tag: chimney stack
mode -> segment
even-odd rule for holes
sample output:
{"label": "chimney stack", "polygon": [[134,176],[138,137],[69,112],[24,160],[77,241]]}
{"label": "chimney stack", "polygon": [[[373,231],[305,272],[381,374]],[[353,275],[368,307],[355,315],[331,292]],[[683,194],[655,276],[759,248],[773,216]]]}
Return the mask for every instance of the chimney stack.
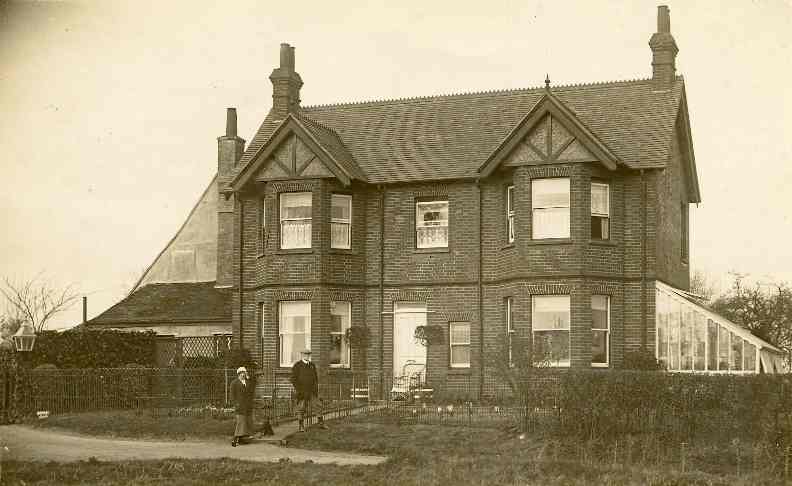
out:
{"label": "chimney stack", "polygon": [[218,229],[217,250],[216,287],[229,287],[233,285],[233,242],[234,220],[234,198],[224,196],[223,191],[233,177],[234,169],[244,152],[245,148],[245,140],[237,136],[237,113],[235,108],[227,108],[225,134],[218,137],[217,188],[218,193],[217,202],[217,221]]}
{"label": "chimney stack", "polygon": [[286,43],[282,43],[280,47],[280,66],[272,71],[270,78],[273,85],[273,105],[270,113],[273,117],[275,121],[283,120],[287,114],[298,110],[300,101],[300,89],[303,83],[299,75],[295,70],[295,48]]}
{"label": "chimney stack", "polygon": [[652,65],[653,69],[653,74],[652,78],[655,83],[657,89],[669,89],[676,77],[675,61],[678,50],[675,40],[671,34],[670,29],[670,12],[668,6],[658,6],[657,21],[657,32],[653,34],[649,42],[653,55]]}

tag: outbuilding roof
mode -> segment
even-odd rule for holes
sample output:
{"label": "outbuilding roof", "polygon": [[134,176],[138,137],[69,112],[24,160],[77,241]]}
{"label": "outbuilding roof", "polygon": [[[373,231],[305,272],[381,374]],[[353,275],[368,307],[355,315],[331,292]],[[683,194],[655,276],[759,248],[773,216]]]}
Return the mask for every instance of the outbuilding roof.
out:
{"label": "outbuilding roof", "polygon": [[128,325],[177,323],[181,324],[198,323],[214,323],[221,322],[230,324],[231,316],[231,290],[226,288],[215,288],[215,282],[200,282],[196,283],[172,283],[150,284],[143,286],[98,316],[86,322],[89,328],[93,325]]}

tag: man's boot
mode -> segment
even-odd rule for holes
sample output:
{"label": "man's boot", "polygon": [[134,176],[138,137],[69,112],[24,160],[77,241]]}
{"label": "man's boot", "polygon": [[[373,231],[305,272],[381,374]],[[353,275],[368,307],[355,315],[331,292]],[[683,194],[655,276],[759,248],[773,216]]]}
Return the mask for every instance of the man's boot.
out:
{"label": "man's boot", "polygon": [[304,422],[301,418],[298,423],[298,432],[305,432],[304,423]]}

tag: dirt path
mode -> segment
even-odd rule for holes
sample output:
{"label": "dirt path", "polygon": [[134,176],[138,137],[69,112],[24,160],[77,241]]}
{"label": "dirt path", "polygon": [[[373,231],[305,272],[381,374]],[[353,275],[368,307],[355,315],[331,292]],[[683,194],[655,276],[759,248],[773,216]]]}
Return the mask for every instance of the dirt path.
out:
{"label": "dirt path", "polygon": [[9,449],[3,452],[4,459],[13,459],[29,461],[45,461],[68,462],[87,460],[92,457],[101,461],[142,460],[156,460],[175,457],[193,459],[216,459],[225,457],[243,460],[265,462],[277,462],[284,459],[296,462],[332,463],[346,465],[375,465],[385,461],[387,457],[363,455],[339,452],[330,452],[287,448],[272,444],[258,443],[231,448],[229,441],[160,441],[96,438],[32,428],[18,425],[0,426],[0,447],[5,446]]}

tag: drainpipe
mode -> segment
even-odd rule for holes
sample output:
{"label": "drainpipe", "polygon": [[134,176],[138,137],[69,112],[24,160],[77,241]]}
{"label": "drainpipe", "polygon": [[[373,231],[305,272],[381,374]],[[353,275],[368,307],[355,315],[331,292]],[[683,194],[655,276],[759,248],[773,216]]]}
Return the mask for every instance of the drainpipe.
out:
{"label": "drainpipe", "polygon": [[384,330],[384,264],[385,260],[384,255],[384,250],[385,246],[384,242],[385,220],[385,190],[383,185],[379,185],[378,188],[380,195],[380,245],[379,252],[380,256],[379,267],[380,272],[379,279],[379,297],[380,301],[379,324],[379,333],[380,341],[379,345],[380,391],[380,400],[384,399]]}
{"label": "drainpipe", "polygon": [[239,216],[238,220],[239,234],[238,240],[239,258],[238,290],[239,310],[239,343],[240,353],[243,348],[243,265],[243,250],[244,214],[244,201],[238,194],[239,210]]}
{"label": "drainpipe", "polygon": [[641,266],[641,351],[645,353],[647,346],[647,304],[646,285],[647,263],[647,227],[648,223],[647,218],[648,214],[647,187],[647,183],[645,177],[645,172],[642,168],[640,172],[642,196],[641,194],[642,214],[642,242],[641,247],[642,251]]}
{"label": "drainpipe", "polygon": [[480,179],[476,179],[476,185],[478,192],[478,245],[479,249],[478,254],[478,274],[477,278],[478,290],[478,306],[479,328],[479,350],[480,362],[479,385],[479,400],[483,396],[485,367],[484,350],[484,330],[483,307],[483,263],[482,226],[483,212],[482,208],[483,196]]}

